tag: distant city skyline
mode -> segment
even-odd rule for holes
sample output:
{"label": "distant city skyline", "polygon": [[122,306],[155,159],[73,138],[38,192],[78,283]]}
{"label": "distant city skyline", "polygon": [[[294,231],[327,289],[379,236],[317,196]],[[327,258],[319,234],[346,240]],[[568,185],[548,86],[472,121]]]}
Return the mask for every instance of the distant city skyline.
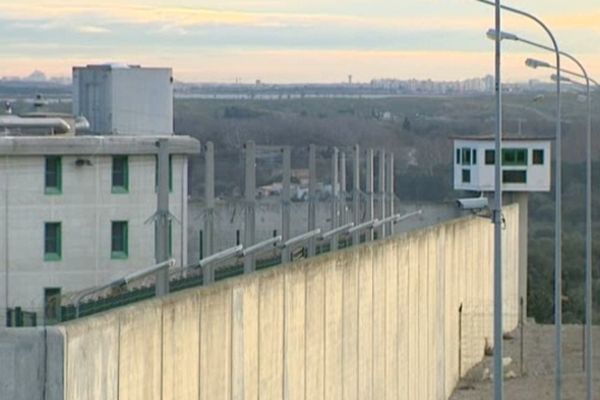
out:
{"label": "distant city skyline", "polygon": [[[472,0],[416,0],[368,2],[353,0],[342,3],[332,0],[219,0],[131,0],[126,3],[110,0],[94,3],[83,0],[23,0],[0,5],[0,53],[5,61],[0,72],[1,76],[25,76],[38,69],[50,76],[70,76],[71,66],[93,63],[115,62],[172,67],[176,79],[188,82],[253,82],[258,79],[266,83],[343,82],[351,74],[356,82],[367,82],[374,78],[460,80],[491,74],[493,64],[492,43],[485,39],[485,32],[492,24],[493,10]],[[563,49],[579,57],[597,79],[600,75],[600,53],[597,45],[600,41],[600,3],[590,0],[572,0],[568,2],[530,0],[519,6],[536,14],[552,27]],[[552,61],[550,55],[537,53],[518,43],[505,43],[504,77],[507,82],[548,79],[549,71],[533,71],[523,65],[524,59],[530,56]],[[506,16],[504,29],[547,44],[545,35],[525,20]]]}

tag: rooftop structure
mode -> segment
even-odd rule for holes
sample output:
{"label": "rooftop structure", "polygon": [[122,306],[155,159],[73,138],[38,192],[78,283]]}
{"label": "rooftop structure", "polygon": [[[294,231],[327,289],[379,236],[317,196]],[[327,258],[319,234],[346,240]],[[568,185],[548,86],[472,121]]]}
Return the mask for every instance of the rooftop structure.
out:
{"label": "rooftop structure", "polygon": [[73,68],[73,115],[78,116],[84,116],[90,123],[90,129],[93,134],[131,135],[167,135],[173,133],[173,85],[172,70],[168,68],[143,68],[137,65],[113,64],[101,64]]}

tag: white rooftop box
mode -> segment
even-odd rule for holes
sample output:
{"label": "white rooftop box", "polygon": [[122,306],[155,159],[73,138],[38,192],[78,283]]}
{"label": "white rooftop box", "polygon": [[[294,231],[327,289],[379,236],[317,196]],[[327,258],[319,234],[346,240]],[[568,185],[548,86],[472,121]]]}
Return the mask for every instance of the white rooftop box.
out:
{"label": "white rooftop box", "polygon": [[[538,192],[550,190],[551,140],[547,138],[510,137],[502,140],[502,187],[505,192]],[[494,192],[495,162],[495,142],[493,137],[476,137],[454,137],[454,189],[483,192]]]}
{"label": "white rooftop box", "polygon": [[168,68],[143,68],[138,66],[119,64],[104,64],[73,68],[73,115],[86,117],[90,124],[90,132],[97,134],[136,135],[164,135],[173,133],[173,87],[172,70]]}

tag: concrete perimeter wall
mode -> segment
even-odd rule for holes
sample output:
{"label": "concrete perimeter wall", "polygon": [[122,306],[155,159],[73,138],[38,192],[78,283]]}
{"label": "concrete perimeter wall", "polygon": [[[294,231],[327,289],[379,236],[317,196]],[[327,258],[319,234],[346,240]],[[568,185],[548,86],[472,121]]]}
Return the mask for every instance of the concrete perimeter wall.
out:
{"label": "concrete perimeter wall", "polygon": [[59,329],[52,327],[45,328],[34,328],[0,329],[0,400],[29,400],[33,399],[48,400],[63,399],[63,375],[64,341],[63,336]]}
{"label": "concrete perimeter wall", "polygon": [[[361,399],[447,399],[459,378],[459,367],[463,374],[482,358],[486,340],[492,344],[492,296],[493,226],[487,218],[467,217],[423,230],[356,247],[218,283],[208,287],[189,290],[62,325],[65,337],[65,398],[69,400],[198,399],[202,400],[257,399]],[[505,332],[516,328],[518,311],[518,206],[505,207],[506,227],[504,231],[504,288]],[[462,315],[459,329],[459,308],[462,303]]]}

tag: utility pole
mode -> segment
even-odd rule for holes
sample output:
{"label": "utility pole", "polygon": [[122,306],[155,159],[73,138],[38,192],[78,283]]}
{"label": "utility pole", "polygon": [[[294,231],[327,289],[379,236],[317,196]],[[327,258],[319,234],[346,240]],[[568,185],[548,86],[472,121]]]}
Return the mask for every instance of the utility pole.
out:
{"label": "utility pole", "polygon": [[[158,165],[157,169],[158,177],[157,200],[157,211],[155,217],[155,256],[157,264],[167,261],[169,257],[168,251],[169,247],[169,224],[170,220],[169,203],[169,158],[168,139],[159,139],[157,143],[158,147]],[[169,293],[169,273],[168,269],[162,269],[156,273],[155,293],[156,297],[165,295]]]}
{"label": "utility pole", "polygon": [[502,95],[501,72],[501,0],[496,0],[495,7],[495,27],[496,31],[495,46],[495,79],[496,113],[495,152],[495,184],[493,217],[494,227],[494,354],[494,400],[503,400],[504,396],[503,383],[504,378],[503,367],[503,309],[502,302],[503,298],[502,287],[502,183],[501,179],[502,123]]}

